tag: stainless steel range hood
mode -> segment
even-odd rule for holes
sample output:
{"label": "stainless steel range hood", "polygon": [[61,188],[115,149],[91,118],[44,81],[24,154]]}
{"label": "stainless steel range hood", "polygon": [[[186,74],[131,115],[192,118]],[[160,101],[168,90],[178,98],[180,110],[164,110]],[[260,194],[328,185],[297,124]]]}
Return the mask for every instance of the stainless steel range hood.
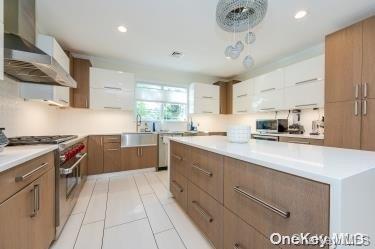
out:
{"label": "stainless steel range hood", "polygon": [[35,0],[4,0],[4,25],[5,29],[4,40],[4,70],[6,75],[18,81],[25,83],[32,83],[53,85],[77,88],[77,83],[52,56],[45,53],[35,46]]}

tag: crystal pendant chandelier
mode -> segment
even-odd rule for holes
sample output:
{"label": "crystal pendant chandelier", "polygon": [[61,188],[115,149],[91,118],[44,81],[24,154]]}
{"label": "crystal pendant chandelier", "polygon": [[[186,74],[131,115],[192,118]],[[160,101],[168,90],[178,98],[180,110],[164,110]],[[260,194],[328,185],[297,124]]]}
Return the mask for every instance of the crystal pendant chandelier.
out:
{"label": "crystal pendant chandelier", "polygon": [[[241,40],[236,42],[236,33],[240,33],[246,31],[248,31],[245,37],[245,42],[248,46],[255,42],[256,38],[255,34],[250,30],[259,24],[264,18],[266,14],[268,6],[268,0],[219,0],[216,11],[216,19],[219,26],[225,31],[234,33],[233,45],[229,45],[225,50],[225,57],[229,59],[238,59],[244,48],[244,44]],[[243,64],[246,69],[250,69],[254,64],[254,59],[249,55],[244,58]]]}

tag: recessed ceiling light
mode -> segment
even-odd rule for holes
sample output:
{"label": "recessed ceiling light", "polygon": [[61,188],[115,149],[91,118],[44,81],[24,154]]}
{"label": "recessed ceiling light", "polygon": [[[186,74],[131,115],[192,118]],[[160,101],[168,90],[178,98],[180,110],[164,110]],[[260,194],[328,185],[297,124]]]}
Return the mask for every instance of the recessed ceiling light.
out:
{"label": "recessed ceiling light", "polygon": [[307,11],[303,10],[301,10],[297,12],[294,17],[296,18],[294,19],[300,19],[304,18],[307,14]]}
{"label": "recessed ceiling light", "polygon": [[118,29],[118,31],[123,33],[127,32],[127,28],[124,26],[119,26]]}

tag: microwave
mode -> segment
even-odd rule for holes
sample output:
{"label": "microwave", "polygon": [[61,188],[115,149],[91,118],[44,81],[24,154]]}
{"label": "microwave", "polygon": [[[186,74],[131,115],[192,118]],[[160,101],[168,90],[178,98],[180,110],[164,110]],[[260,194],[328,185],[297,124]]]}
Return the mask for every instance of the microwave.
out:
{"label": "microwave", "polygon": [[262,133],[278,133],[287,132],[288,130],[288,119],[266,119],[264,120],[257,120],[256,123],[256,131]]}

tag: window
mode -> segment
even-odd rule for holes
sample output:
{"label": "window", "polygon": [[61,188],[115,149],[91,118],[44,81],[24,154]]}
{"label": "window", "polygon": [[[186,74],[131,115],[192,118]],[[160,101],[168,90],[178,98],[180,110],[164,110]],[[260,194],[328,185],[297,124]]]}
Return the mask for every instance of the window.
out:
{"label": "window", "polygon": [[142,116],[142,120],[149,121],[158,121],[162,120],[171,121],[187,121],[187,88],[163,85],[154,84],[142,82],[138,82],[136,86],[136,105],[137,113]]}

